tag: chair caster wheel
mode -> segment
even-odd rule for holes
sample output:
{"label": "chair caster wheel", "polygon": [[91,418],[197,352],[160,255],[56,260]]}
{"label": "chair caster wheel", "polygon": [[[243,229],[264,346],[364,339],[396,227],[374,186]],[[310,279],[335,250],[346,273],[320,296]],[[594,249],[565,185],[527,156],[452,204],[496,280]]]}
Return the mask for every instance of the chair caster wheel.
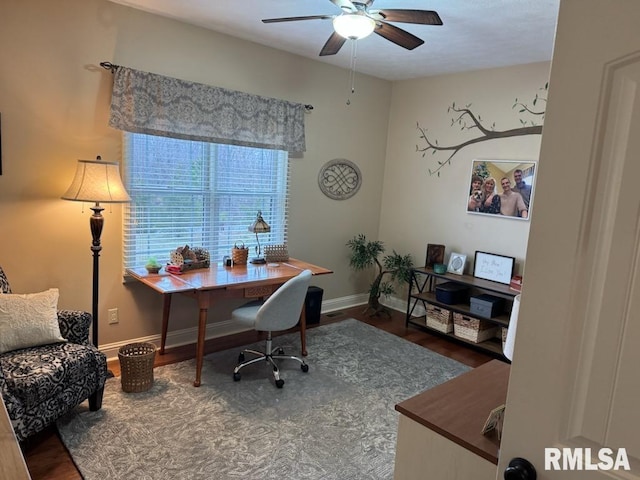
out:
{"label": "chair caster wheel", "polygon": [[238,363],[241,363],[245,361],[245,357],[244,353],[240,353],[238,357]]}
{"label": "chair caster wheel", "polygon": [[308,372],[309,368],[310,367],[306,364],[301,364],[301,368],[302,372]]}
{"label": "chair caster wheel", "polygon": [[275,384],[277,388],[283,388],[284,383],[285,383],[283,379],[279,379],[275,381]]}
{"label": "chair caster wheel", "polygon": [[280,355],[284,355],[285,353],[284,349],[281,347],[279,347],[277,351],[277,354]]}
{"label": "chair caster wheel", "polygon": [[233,377],[234,381],[240,381],[241,377],[241,374],[238,372],[234,372]]}

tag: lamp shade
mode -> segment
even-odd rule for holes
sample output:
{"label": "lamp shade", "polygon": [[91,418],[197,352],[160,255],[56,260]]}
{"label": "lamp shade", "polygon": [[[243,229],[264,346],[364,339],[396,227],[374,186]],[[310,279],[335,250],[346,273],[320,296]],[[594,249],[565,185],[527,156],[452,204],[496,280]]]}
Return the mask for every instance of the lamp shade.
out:
{"label": "lamp shade", "polygon": [[350,39],[360,39],[368,36],[374,31],[376,24],[373,19],[363,14],[355,13],[346,13],[333,18],[333,26],[336,32],[343,37]]}
{"label": "lamp shade", "polygon": [[67,191],[63,194],[62,199],[76,201],[103,203],[125,203],[131,200],[121,180],[118,163],[102,161],[99,156],[97,160],[78,160],[77,169],[73,180]]}
{"label": "lamp shade", "polygon": [[248,231],[254,233],[266,233],[271,231],[270,227],[264,220],[261,214],[260,210],[257,215],[256,220],[249,226]]}

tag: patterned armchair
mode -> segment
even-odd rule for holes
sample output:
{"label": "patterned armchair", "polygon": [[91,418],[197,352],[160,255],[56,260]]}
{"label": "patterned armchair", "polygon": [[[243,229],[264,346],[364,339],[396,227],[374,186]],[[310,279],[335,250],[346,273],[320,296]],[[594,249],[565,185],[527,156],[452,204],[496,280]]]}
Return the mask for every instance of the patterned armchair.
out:
{"label": "patterned armchair", "polygon": [[[17,438],[21,441],[43,429],[88,398],[90,410],[95,411],[101,408],[104,386],[107,375],[106,356],[89,343],[89,329],[91,322],[91,315],[86,312],[65,310],[57,312],[60,332],[67,342],[19,349],[0,354],[0,392],[3,398]],[[0,266],[0,292],[11,293],[10,285]]]}

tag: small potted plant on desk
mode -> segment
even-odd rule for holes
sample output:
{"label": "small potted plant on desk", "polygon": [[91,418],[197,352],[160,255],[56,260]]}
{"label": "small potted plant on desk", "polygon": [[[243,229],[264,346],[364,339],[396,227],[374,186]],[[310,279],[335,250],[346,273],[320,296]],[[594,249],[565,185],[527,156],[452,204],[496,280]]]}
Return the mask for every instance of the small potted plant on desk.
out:
{"label": "small potted plant on desk", "polygon": [[[377,258],[386,251],[382,241],[367,241],[364,234],[359,234],[346,244],[351,249],[350,264],[355,270],[362,270],[375,265],[377,269],[377,275],[370,287],[368,303],[365,313],[370,310],[372,316],[384,313],[390,316],[389,309],[379,302],[381,294],[387,296],[395,293],[394,283],[408,283],[413,265],[411,254],[401,255],[394,251],[391,255],[385,255],[382,262]],[[389,282],[383,282],[384,275],[388,273],[391,277]]]}
{"label": "small potted plant on desk", "polygon": [[155,257],[150,257],[147,262],[145,266],[145,267],[150,274],[155,274],[159,273],[159,272],[162,267],[162,266],[157,260]]}

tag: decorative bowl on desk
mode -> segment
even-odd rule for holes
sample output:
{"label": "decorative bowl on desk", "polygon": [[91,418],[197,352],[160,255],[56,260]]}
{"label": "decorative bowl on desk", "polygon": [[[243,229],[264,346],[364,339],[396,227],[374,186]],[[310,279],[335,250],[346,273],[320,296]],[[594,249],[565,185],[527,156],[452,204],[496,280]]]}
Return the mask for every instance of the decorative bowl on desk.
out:
{"label": "decorative bowl on desk", "polygon": [[433,271],[438,274],[445,274],[447,271],[447,265],[445,264],[435,263],[433,266]]}

